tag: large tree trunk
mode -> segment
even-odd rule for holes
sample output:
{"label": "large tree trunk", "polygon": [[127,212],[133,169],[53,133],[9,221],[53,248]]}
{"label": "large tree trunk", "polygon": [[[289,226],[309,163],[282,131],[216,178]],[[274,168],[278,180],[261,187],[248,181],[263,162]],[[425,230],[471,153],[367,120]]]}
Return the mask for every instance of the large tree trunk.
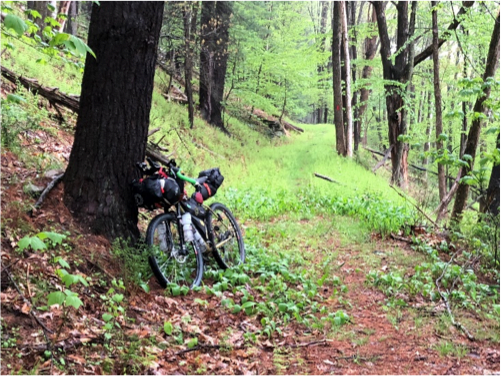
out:
{"label": "large tree trunk", "polygon": [[332,58],[333,80],[334,110],[334,121],[336,132],[336,149],[339,155],[346,156],[346,149],[345,134],[343,118],[342,78],[341,67],[341,24],[340,20],[341,10],[340,12],[341,3],[336,1],[333,5],[333,21]]}
{"label": "large tree trunk", "polygon": [[[431,2],[432,10],[432,23],[433,45],[433,77],[435,101],[436,148],[438,155],[443,154],[443,142],[440,137],[443,132],[442,115],[441,92],[440,85],[439,68],[440,64],[439,62],[438,45],[439,41],[438,32],[437,9],[436,8],[437,4],[436,0]],[[445,166],[438,162],[438,176],[439,196],[439,200],[442,201],[446,194],[447,190],[445,172]]]}
{"label": "large tree trunk", "polygon": [[219,128],[228,134],[222,120],[222,114],[223,98],[228,55],[229,30],[232,7],[231,2],[218,1],[216,2],[208,1],[202,3],[201,34],[200,73],[200,108],[202,117],[211,124]]}
{"label": "large tree trunk", "polygon": [[[485,71],[483,77],[483,81],[486,82],[488,78],[494,78],[499,61],[500,53],[500,15],[498,11],[488,53]],[[471,159],[468,166],[462,168],[461,179],[471,172],[474,166],[475,159],[482,123],[481,118],[477,117],[472,122],[468,135],[464,155],[470,155]],[[452,221],[459,222],[466,204],[469,192],[469,185],[465,184],[460,184],[457,192],[452,214]],[[474,106],[474,113],[485,113],[485,101],[490,97],[491,85],[485,85],[482,93],[477,99]]]}
{"label": "large tree trunk", "polygon": [[73,214],[97,233],[105,235],[109,239],[121,238],[135,240],[140,236],[137,226],[137,210],[129,184],[133,179],[138,177],[135,163],[144,159],[150,113],[157,48],[163,13],[163,2],[103,2],[93,5],[88,41],[97,58],[87,55],[81,90],[80,109],[72,151],[64,178],[65,191],[64,202]]}
{"label": "large tree trunk", "polygon": [[[494,163],[492,168],[491,175],[487,191],[486,198],[484,201],[484,212],[487,212],[495,216],[499,214],[500,204],[500,164],[498,163],[496,164]],[[497,149],[501,148],[500,147],[500,135],[498,132],[497,145]]]}

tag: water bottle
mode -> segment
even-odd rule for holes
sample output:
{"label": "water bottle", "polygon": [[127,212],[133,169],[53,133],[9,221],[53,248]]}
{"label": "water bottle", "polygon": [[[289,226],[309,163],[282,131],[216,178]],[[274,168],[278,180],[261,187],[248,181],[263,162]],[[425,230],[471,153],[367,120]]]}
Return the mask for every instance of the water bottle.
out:
{"label": "water bottle", "polygon": [[200,234],[196,228],[194,228],[194,235],[195,241],[196,241],[200,251],[203,253],[206,251],[206,246],[204,241]]}
{"label": "water bottle", "polygon": [[191,216],[190,213],[184,213],[182,217],[181,222],[183,226],[184,238],[185,242],[189,242],[194,240],[194,236],[192,226]]}

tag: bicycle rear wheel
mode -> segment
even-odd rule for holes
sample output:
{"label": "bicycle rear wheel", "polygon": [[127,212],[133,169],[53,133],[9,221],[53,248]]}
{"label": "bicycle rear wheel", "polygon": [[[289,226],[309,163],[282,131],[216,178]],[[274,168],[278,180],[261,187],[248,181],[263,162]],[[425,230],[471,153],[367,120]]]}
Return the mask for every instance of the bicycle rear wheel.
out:
{"label": "bicycle rear wheel", "polygon": [[180,239],[182,227],[178,227],[178,221],[174,213],[165,213],[157,216],[151,221],[148,227],[146,237],[146,241],[151,253],[149,260],[150,266],[156,278],[162,287],[166,288],[171,282],[180,285],[186,285],[192,288],[198,286],[202,280],[203,272],[203,263],[202,254],[199,250],[195,241],[185,242],[185,252],[182,251],[181,246]]}
{"label": "bicycle rear wheel", "polygon": [[223,269],[230,268],[244,262],[246,257],[243,239],[239,226],[235,218],[229,209],[221,203],[213,203],[210,207],[207,219],[209,239],[213,246],[213,254],[219,266]]}

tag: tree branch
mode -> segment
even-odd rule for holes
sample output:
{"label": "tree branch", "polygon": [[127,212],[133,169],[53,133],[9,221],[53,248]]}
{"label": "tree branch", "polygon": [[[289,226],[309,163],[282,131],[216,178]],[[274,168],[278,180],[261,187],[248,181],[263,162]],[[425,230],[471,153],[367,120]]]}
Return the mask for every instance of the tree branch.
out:
{"label": "tree branch", "polygon": [[[462,16],[467,12],[467,8],[470,8],[474,3],[474,1],[463,1],[462,6],[460,10],[457,15],[449,26],[446,32],[444,33],[443,38],[439,38],[438,47],[439,49],[446,41],[445,37],[449,36],[451,31],[455,30],[459,25],[461,21],[458,17]],[[414,67],[420,63],[432,55],[433,49],[433,44],[428,45],[422,52],[415,56],[414,61]]]}

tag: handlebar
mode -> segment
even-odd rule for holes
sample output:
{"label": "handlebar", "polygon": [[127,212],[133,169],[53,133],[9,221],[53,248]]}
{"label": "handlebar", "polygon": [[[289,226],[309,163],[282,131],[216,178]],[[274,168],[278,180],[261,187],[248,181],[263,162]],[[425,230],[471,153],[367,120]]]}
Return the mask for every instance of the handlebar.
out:
{"label": "handlebar", "polygon": [[[148,157],[146,159],[150,167],[144,162],[138,162],[136,165],[140,170],[142,174],[147,175],[152,175],[159,171],[165,174],[162,170],[161,164]],[[188,182],[196,187],[198,184],[197,180],[184,175],[181,172],[181,168],[177,167],[177,165],[174,159],[171,159],[167,165],[170,172],[178,178],[184,181]]]}

